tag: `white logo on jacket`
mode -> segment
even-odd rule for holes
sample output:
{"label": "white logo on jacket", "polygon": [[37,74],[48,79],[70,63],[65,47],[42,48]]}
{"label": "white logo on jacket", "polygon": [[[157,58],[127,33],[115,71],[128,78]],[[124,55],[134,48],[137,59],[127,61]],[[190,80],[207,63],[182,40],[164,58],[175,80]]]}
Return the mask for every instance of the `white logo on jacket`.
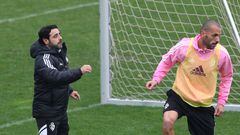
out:
{"label": "white logo on jacket", "polygon": [[52,121],[49,126],[49,128],[53,131],[55,129],[55,125]]}
{"label": "white logo on jacket", "polygon": [[69,61],[67,57],[66,56],[66,61],[68,64],[68,60]]}
{"label": "white logo on jacket", "polygon": [[167,103],[164,105],[164,109],[167,109],[169,106],[169,104]]}

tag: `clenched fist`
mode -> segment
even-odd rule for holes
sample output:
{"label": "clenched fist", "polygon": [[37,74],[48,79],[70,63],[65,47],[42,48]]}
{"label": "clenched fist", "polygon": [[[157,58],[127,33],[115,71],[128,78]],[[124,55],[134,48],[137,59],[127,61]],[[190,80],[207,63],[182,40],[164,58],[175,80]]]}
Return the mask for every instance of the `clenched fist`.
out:
{"label": "clenched fist", "polygon": [[81,68],[82,74],[88,73],[92,71],[92,67],[89,65],[83,65]]}
{"label": "clenched fist", "polygon": [[149,90],[153,90],[157,84],[157,82],[153,80],[147,82],[145,87]]}

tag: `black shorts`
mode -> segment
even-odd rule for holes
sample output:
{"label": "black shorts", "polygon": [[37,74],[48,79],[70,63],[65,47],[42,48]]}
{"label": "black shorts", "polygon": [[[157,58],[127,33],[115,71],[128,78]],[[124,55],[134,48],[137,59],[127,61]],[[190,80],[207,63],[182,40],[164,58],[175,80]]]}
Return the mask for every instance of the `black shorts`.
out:
{"label": "black shorts", "polygon": [[176,94],[173,90],[169,90],[167,93],[168,98],[167,99],[166,104],[165,102],[163,113],[167,111],[173,110],[177,112],[178,114],[178,118],[182,118],[180,117],[185,116],[187,117],[189,131],[191,134],[192,135],[214,135],[215,120],[214,119],[214,112],[215,110],[213,106],[209,107],[193,107],[188,104],[182,100],[180,96]]}
{"label": "black shorts", "polygon": [[68,135],[69,127],[68,122],[68,118],[66,113],[64,116],[62,116],[54,118],[37,118],[36,120],[38,128],[39,132],[38,130],[38,135]]}

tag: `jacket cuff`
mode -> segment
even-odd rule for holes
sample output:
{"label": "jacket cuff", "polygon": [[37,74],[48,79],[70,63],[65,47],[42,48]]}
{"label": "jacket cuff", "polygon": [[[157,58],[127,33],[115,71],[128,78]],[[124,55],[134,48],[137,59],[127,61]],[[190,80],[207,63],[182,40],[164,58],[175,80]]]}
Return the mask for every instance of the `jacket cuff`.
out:
{"label": "jacket cuff", "polygon": [[223,105],[223,107],[226,103],[226,101],[224,100],[219,99],[217,103]]}
{"label": "jacket cuff", "polygon": [[79,68],[80,75],[82,76],[83,74],[81,70],[81,68]]}
{"label": "jacket cuff", "polygon": [[69,96],[73,91],[73,90],[70,85],[68,88]]}
{"label": "jacket cuff", "polygon": [[160,79],[159,79],[155,77],[151,79],[156,82],[157,82],[158,85],[160,83]]}
{"label": "jacket cuff", "polygon": [[83,76],[81,69],[79,68],[75,69],[72,70],[72,71],[75,75],[76,76],[79,78],[81,78],[82,74]]}

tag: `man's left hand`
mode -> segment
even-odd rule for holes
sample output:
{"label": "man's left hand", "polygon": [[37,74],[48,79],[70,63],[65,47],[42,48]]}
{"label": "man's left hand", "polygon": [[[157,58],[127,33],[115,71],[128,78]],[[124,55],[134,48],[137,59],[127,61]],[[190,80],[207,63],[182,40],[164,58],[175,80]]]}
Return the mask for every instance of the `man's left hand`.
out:
{"label": "man's left hand", "polygon": [[215,112],[214,115],[218,117],[222,115],[224,111],[224,105],[218,104],[217,105],[215,108]]}
{"label": "man's left hand", "polygon": [[80,96],[78,92],[77,91],[73,91],[70,95],[73,99],[78,100],[80,99]]}

